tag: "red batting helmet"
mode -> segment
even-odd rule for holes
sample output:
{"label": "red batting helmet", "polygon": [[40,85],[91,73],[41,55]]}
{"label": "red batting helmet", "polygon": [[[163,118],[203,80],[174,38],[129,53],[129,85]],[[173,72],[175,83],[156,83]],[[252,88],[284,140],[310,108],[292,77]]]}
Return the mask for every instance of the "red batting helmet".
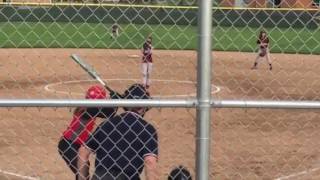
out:
{"label": "red batting helmet", "polygon": [[102,87],[98,85],[93,85],[95,86],[92,86],[87,90],[86,95],[86,99],[105,99],[107,96],[106,90]]}

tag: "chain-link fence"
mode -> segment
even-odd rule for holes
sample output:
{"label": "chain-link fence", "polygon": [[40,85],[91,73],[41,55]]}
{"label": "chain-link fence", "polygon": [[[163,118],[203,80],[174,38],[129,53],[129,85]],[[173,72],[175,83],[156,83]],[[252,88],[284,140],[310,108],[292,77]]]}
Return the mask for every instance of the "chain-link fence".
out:
{"label": "chain-link fence", "polygon": [[[317,103],[319,95],[315,87],[318,83],[319,45],[319,10],[316,6],[312,6],[312,1],[280,1],[277,8],[268,8],[267,1],[249,1],[253,3],[261,3],[254,6],[260,8],[250,8],[246,5],[235,9],[226,7],[213,9],[213,48],[220,51],[213,53],[214,61],[214,68],[212,74],[214,85],[220,88],[219,93],[213,95],[214,100],[235,100],[220,106],[224,107],[248,107],[245,109],[217,109],[212,111],[213,117],[212,127],[213,135],[212,143],[210,177],[214,179],[275,179],[279,180],[290,179],[319,179],[319,173],[318,156],[319,158],[318,142],[314,139],[318,138],[318,110],[292,110],[284,109],[290,107],[291,100],[300,100]],[[289,101],[289,104],[283,103],[283,100]],[[295,9],[291,7],[299,7],[304,9]],[[300,109],[309,107],[301,105]],[[260,100],[255,103],[249,100]],[[266,36],[262,35],[261,31],[265,32]],[[266,110],[258,107],[268,107]]]}
{"label": "chain-link fence", "polygon": [[[108,98],[115,99],[128,98],[124,91],[132,85],[138,83],[144,85],[137,90],[147,89],[153,99],[193,99],[196,94],[196,36],[196,11],[191,8],[164,7],[136,5],[136,3],[119,4],[35,4],[26,2],[25,4],[18,3],[2,4],[0,12],[1,20],[1,98],[15,101],[23,99],[26,106],[33,106],[31,102],[37,100],[45,106],[57,100],[66,102]],[[96,153],[89,153],[90,166],[89,173],[99,179],[111,176],[126,179],[135,179],[139,173],[144,180],[156,170],[160,179],[165,179],[170,175],[174,177],[179,169],[170,174],[170,171],[176,167],[182,166],[188,169],[190,176],[195,177],[195,113],[193,109],[185,108],[152,108],[145,113],[139,108],[120,108],[115,112],[106,107],[100,108],[71,105],[71,108],[19,108],[1,109],[1,150],[0,179],[72,179],[76,176],[85,177],[86,173],[78,170],[78,153],[82,144],[88,146],[80,152],[88,153],[88,148]],[[100,77],[116,93],[101,89],[99,82],[94,79],[72,59],[71,54],[88,64],[86,65]],[[147,97],[130,90],[129,99],[138,97],[143,99]],[[86,156],[80,158],[84,163]],[[104,130],[111,127],[111,131]],[[153,168],[156,162],[158,167]],[[151,43],[146,41],[151,38]],[[101,144],[98,148],[95,144]]]}
{"label": "chain-link fence", "polygon": [[[223,108],[228,107],[250,107],[250,100],[257,100],[251,107],[262,107],[267,100],[275,100],[265,107],[287,107],[291,100],[308,100],[300,108],[316,107],[319,99],[318,89],[320,42],[320,14],[317,2],[304,0],[294,1],[214,1],[212,27],[213,60],[211,64],[197,61],[197,48],[200,54],[203,50],[201,42],[207,39],[198,28],[201,24],[198,18],[199,9],[196,5],[207,1],[95,1],[77,2],[73,1],[31,2],[4,2],[0,8],[0,88],[1,105],[9,107],[0,109],[0,179],[73,179],[76,175],[86,178],[87,172],[99,179],[103,177],[133,179],[140,173],[143,180],[156,171],[159,178],[178,177],[178,171],[193,178],[202,177],[196,159],[207,142],[200,132],[202,119],[196,119],[209,114],[198,111],[207,108],[202,86],[208,84],[200,80],[207,66],[211,72],[212,82],[210,86],[213,106],[220,107],[212,110],[211,132],[209,179],[317,179],[320,173],[319,155],[318,111],[314,110],[261,109],[257,108],[245,109]],[[86,63],[87,71],[74,61],[70,55],[75,55]],[[114,91],[106,90],[95,78],[95,74]],[[130,86],[137,83],[142,85],[127,91]],[[259,36],[262,29],[267,36]],[[136,102],[130,99],[144,99]],[[122,107],[114,110],[115,105]],[[113,100],[101,101],[106,98]],[[89,160],[90,168],[86,165]]]}

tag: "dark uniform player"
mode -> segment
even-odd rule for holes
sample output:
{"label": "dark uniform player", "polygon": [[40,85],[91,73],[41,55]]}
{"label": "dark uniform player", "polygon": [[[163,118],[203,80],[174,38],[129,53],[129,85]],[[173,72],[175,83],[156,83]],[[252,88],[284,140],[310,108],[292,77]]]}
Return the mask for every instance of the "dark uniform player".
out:
{"label": "dark uniform player", "polygon": [[[96,152],[95,171],[92,180],[140,180],[139,176],[145,166],[146,179],[157,179],[157,169],[158,143],[157,133],[154,127],[142,118],[147,108],[136,107],[134,108],[123,108],[127,111],[119,115],[115,116],[109,120],[102,123],[79,151],[79,158],[78,165],[80,172],[80,178],[86,179],[89,176],[87,163],[91,152]],[[141,84],[134,84],[124,93],[124,98],[129,99],[148,99],[149,95]]]}
{"label": "dark uniform player", "polygon": [[[70,124],[67,129],[63,133],[63,135],[60,140],[58,146],[59,153],[65,161],[66,163],[75,174],[78,172],[77,167],[77,160],[78,150],[83,143],[88,139],[89,135],[93,130],[95,123],[96,117],[105,118],[109,118],[113,116],[116,112],[118,108],[82,108],[80,107],[75,109],[72,120]],[[86,95],[86,99],[106,99],[107,95],[105,89],[99,86],[93,86],[88,89]]]}
{"label": "dark uniform player", "polygon": [[117,24],[113,24],[112,27],[112,37],[115,38],[119,36],[119,25]]}
{"label": "dark uniform player", "polygon": [[146,89],[148,89],[150,85],[151,81],[150,78],[152,70],[153,63],[152,54],[153,47],[152,46],[152,40],[151,36],[149,36],[143,45],[142,52],[143,55],[142,60],[142,70],[143,78],[142,83]]}
{"label": "dark uniform player", "polygon": [[272,70],[272,65],[270,56],[269,47],[269,38],[267,37],[267,33],[265,31],[261,31],[258,38],[257,43],[259,47],[259,51],[254,63],[254,67],[253,65],[252,69],[257,69],[259,59],[263,57],[266,57],[267,61],[269,65],[269,69]]}

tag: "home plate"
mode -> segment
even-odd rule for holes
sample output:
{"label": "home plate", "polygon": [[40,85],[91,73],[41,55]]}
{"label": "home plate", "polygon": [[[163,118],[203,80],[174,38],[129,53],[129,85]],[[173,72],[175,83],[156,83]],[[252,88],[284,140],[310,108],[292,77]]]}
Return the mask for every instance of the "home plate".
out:
{"label": "home plate", "polygon": [[129,58],[139,58],[141,56],[137,55],[133,54],[134,55],[128,55]]}

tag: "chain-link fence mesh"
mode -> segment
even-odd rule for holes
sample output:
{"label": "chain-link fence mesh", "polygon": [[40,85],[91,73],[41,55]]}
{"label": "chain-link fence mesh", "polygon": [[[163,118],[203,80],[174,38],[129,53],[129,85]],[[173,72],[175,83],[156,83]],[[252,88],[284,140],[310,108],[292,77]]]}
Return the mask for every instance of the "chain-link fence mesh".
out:
{"label": "chain-link fence mesh", "polygon": [[[0,60],[0,98],[8,99],[84,99],[87,88],[99,83],[92,79],[70,56],[75,53],[95,69],[108,86],[122,94],[131,84],[140,83],[145,85],[153,98],[168,99],[187,99],[194,98],[196,94],[197,63],[196,59],[197,37],[197,1],[88,1],[77,4],[73,1],[35,2],[4,2],[0,8]],[[213,14],[213,46],[212,97],[217,100],[229,99],[240,100],[318,100],[320,39],[318,2],[305,0],[295,1],[224,1],[214,1]],[[220,109],[213,110],[210,179],[315,179],[319,176],[317,132],[318,112],[303,110]],[[67,140],[75,141],[74,136],[79,135],[81,129],[90,125],[89,120],[96,115],[86,109],[66,108],[9,108],[1,110],[0,127],[0,179],[73,179],[74,175],[62,158],[58,151],[58,144],[68,127],[78,126],[70,130],[71,134]],[[182,168],[170,173],[173,168],[181,165],[189,170],[193,179],[195,178],[195,148],[196,124],[195,109],[153,108],[143,116],[156,130],[158,138],[158,163],[159,179],[167,179],[168,175],[175,176]],[[269,39],[268,49],[272,71],[265,56],[260,58],[255,69],[251,69],[259,53],[260,46],[257,42],[261,30],[265,31]],[[143,59],[150,62],[150,57],[141,50],[150,50],[150,46],[144,45],[148,37],[152,37],[152,72],[149,68],[142,69]],[[95,156],[90,155],[90,175],[95,173]],[[76,119],[78,123],[72,124],[76,112],[81,112],[78,116],[89,115],[86,120]],[[108,149],[102,148],[100,151],[126,151],[132,150],[122,147]],[[108,135],[117,132],[116,138],[123,139],[121,133],[133,133],[111,130]],[[120,107],[115,117],[122,114],[120,121],[124,121],[123,109]],[[97,117],[94,128],[105,121]],[[129,153],[141,162],[141,154]],[[137,137],[139,132],[134,132],[129,138]],[[132,129],[131,125],[124,123],[127,128],[120,129]],[[114,139],[102,138],[115,143]],[[146,79],[151,79],[150,85]]]}
{"label": "chain-link fence mesh", "polygon": [[[70,142],[76,143],[76,141],[69,140],[70,146],[62,143],[60,138],[68,140],[67,137],[63,137],[63,132],[68,131],[72,124],[74,108],[72,111],[65,108],[52,109],[48,108],[35,109],[31,108],[24,109],[16,108],[11,109],[2,109],[1,112],[1,157],[2,158],[0,179],[74,179],[74,175],[68,166],[59,154],[59,152],[67,158],[72,156],[68,150],[63,148],[75,147]],[[194,112],[189,109],[151,109],[144,117],[148,123],[151,123],[157,131],[159,142],[159,159],[158,164],[159,178],[166,179],[172,169],[178,165],[182,165],[188,168],[194,178],[194,170],[195,149],[194,145],[195,127]],[[90,175],[94,175],[94,165],[95,155],[90,155],[91,167]],[[98,125],[104,121],[99,118],[94,122]],[[119,109],[118,114],[122,114],[123,110]],[[144,173],[140,176],[144,179]],[[179,113],[179,116],[174,115]],[[70,131],[75,133],[77,131]]]}
{"label": "chain-link fence mesh", "polygon": [[289,179],[319,179],[319,142],[316,140],[319,138],[318,127],[319,113],[315,111],[303,110],[274,110],[252,109],[245,110],[235,109],[231,111],[227,109],[222,109],[212,112],[215,113],[215,121],[213,124],[213,150],[211,154],[213,158],[211,170],[211,178],[224,179],[276,179],[280,180]]}
{"label": "chain-link fence mesh", "polygon": [[[278,2],[277,8],[266,8],[274,6],[268,1],[244,1],[238,4],[238,9],[226,7],[213,9],[213,48],[220,51],[213,53],[214,61],[214,68],[212,74],[214,86],[218,87],[220,91],[212,96],[217,100],[231,99],[236,100],[304,100],[316,101],[320,98],[317,90],[318,84],[319,54],[320,50],[319,41],[319,10],[316,5],[312,5],[312,1],[283,1]],[[237,109],[221,109],[212,111],[213,115],[212,129],[213,133],[212,150],[211,154],[212,158],[210,171],[212,179],[275,179],[279,180],[290,179],[319,179],[319,174],[317,132],[317,123],[318,115],[317,110],[307,110]],[[269,40],[266,56],[260,56],[262,49],[259,35],[261,31],[265,31]],[[298,7],[304,9],[296,9],[292,7]]]}
{"label": "chain-link fence mesh", "polygon": [[[128,5],[104,4],[3,4],[0,11],[1,21],[1,99],[70,99],[99,98],[109,95],[102,93],[90,94],[87,89],[98,83],[72,59],[71,54],[76,55],[94,69],[108,86],[122,95],[129,86],[135,83],[143,83],[153,98],[167,99],[171,98],[194,98],[196,91],[196,36],[196,11],[186,7],[180,9],[175,7],[137,6],[133,2]],[[77,159],[79,148],[88,139],[94,139],[97,143],[110,142],[104,147],[95,149],[96,153],[90,156],[90,175],[106,176],[110,171],[112,176],[124,176],[124,179],[133,179],[134,171],[140,172],[146,159],[158,154],[158,177],[165,180],[169,175],[176,177],[175,171],[170,175],[171,170],[181,165],[190,171],[190,175],[194,178],[195,140],[195,113],[193,109],[162,109],[152,108],[144,116],[145,121],[138,118],[139,110],[135,110],[134,118],[124,113],[124,109],[119,108],[112,121],[107,109],[81,108],[2,109],[1,124],[1,150],[0,179],[73,179],[77,168]],[[142,72],[143,60],[150,61],[150,57],[141,50],[149,51],[151,47],[143,47],[148,37],[152,38],[152,48],[153,71],[148,67],[146,72]],[[95,129],[103,122],[115,128],[109,132],[99,130],[90,138]],[[94,161],[102,156],[100,151],[107,152],[109,160],[97,164],[97,169]],[[151,80],[150,84],[143,80],[144,75]],[[108,138],[96,138],[96,134],[108,136]],[[113,122],[124,122],[117,125],[108,123]],[[158,136],[158,146],[153,145],[156,140]],[[141,172],[142,179],[147,178]],[[107,117],[107,121],[100,119]],[[88,147],[93,148],[88,142]],[[151,132],[154,128],[156,132]]]}

